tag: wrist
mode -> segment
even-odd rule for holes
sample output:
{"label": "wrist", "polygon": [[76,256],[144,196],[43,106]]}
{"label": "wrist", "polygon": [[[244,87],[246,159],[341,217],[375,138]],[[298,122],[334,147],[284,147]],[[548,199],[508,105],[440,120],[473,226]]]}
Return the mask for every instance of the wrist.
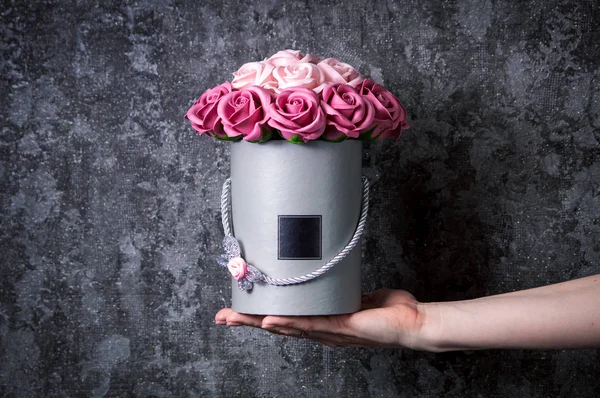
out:
{"label": "wrist", "polygon": [[495,342],[498,343],[502,339],[497,335],[502,334],[501,327],[496,327],[489,331],[489,325],[493,324],[497,318],[490,318],[486,313],[488,298],[476,299],[451,302],[423,303],[422,308],[424,319],[421,335],[423,349],[432,352],[442,352],[460,350],[476,350],[494,347],[490,344],[489,337],[495,334]]}
{"label": "wrist", "polygon": [[420,325],[419,329],[413,341],[412,347],[413,349],[433,352],[441,352],[446,351],[442,345],[443,330],[442,313],[441,303],[419,303],[417,307],[420,319],[419,323]]}

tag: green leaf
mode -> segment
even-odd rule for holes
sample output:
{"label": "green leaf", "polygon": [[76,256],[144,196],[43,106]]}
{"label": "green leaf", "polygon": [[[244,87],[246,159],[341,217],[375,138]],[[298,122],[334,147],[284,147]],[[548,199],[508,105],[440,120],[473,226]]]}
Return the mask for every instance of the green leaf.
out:
{"label": "green leaf", "polygon": [[344,141],[349,137],[344,134],[339,138],[334,140],[327,139],[324,135],[320,137],[326,142],[339,143]]}
{"label": "green leaf", "polygon": [[219,140],[233,142],[241,140],[243,138],[240,134],[240,136],[232,137],[226,136],[220,137],[215,134],[214,137]]}
{"label": "green leaf", "polygon": [[358,137],[360,140],[367,141],[373,141],[376,139],[371,136],[377,127],[378,126],[372,127],[374,128],[362,134]]}
{"label": "green leaf", "polygon": [[304,143],[299,134],[295,134],[289,141],[295,144],[302,144]]}
{"label": "green leaf", "polygon": [[261,139],[257,142],[262,143],[269,141],[272,137],[273,134],[271,130],[266,129],[263,127],[261,127],[262,130]]}

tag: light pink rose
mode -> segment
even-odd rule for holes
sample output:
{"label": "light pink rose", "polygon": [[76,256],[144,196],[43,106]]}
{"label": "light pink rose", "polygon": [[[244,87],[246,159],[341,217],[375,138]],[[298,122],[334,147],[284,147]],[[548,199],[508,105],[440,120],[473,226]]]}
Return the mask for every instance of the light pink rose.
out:
{"label": "light pink rose", "polygon": [[305,142],[319,138],[323,133],[325,129],[326,121],[324,113],[321,107],[318,95],[313,91],[309,89],[301,87],[296,87],[282,91],[271,105],[268,113],[270,118],[267,123],[272,127],[278,129],[283,137],[288,140],[295,143]]}
{"label": "light pink rose", "polygon": [[370,79],[366,79],[360,86],[360,93],[367,98],[373,103],[375,110],[374,120],[371,128],[375,128],[371,135],[372,138],[385,137],[399,137],[398,128],[403,129],[408,129],[409,127],[406,121],[407,113],[404,107],[397,98],[382,86]]}
{"label": "light pink rose", "polygon": [[374,115],[374,107],[370,100],[364,97],[354,88],[344,83],[334,85],[330,84],[325,86],[321,94],[322,99],[321,106],[326,115],[327,125],[324,136],[325,139],[331,141],[338,141],[347,138],[358,138],[360,134],[365,132],[372,126]]}
{"label": "light pink rose", "polygon": [[323,71],[326,83],[343,83],[351,85],[352,87],[356,87],[364,80],[362,75],[349,64],[341,62],[334,58],[327,58],[318,63],[319,68]]}
{"label": "light pink rose", "polygon": [[278,84],[272,74],[274,66],[264,61],[252,62],[244,64],[239,70],[233,73],[234,77],[233,81],[231,83],[233,89],[240,89],[250,85],[255,85],[260,86],[266,89],[272,89]]}
{"label": "light pink rose", "polygon": [[278,87],[274,91],[279,94],[282,90],[293,87],[301,87],[313,90],[317,93],[321,91],[324,85],[324,76],[322,70],[315,64],[304,62],[300,62],[287,66],[279,66],[274,69],[273,74],[278,83]]}
{"label": "light pink rose", "polygon": [[265,60],[267,62],[271,64],[275,67],[280,66],[287,66],[297,62],[304,57],[299,50],[291,50],[283,50],[278,52]]}
{"label": "light pink rose", "polygon": [[271,94],[266,90],[257,86],[249,86],[239,91],[234,91],[222,97],[218,107],[217,112],[221,119],[223,124],[223,128],[228,137],[237,137],[242,136],[244,140],[252,142],[257,142],[269,137],[270,131],[266,123],[268,119],[268,110],[272,100]]}
{"label": "light pink rose", "polygon": [[319,57],[309,54],[304,55],[298,50],[282,50],[273,55],[264,61],[271,64],[275,67],[282,66],[288,66],[295,63],[300,62],[318,63],[321,59]]}
{"label": "light pink rose", "polygon": [[247,264],[243,259],[239,257],[234,258],[230,259],[227,265],[229,271],[236,280],[243,278],[246,274],[247,270]]}
{"label": "light pink rose", "polygon": [[307,54],[301,58],[299,62],[306,62],[310,63],[317,64],[321,61],[321,58],[317,56],[311,54]]}
{"label": "light pink rose", "polygon": [[217,110],[220,99],[225,95],[231,92],[232,88],[230,83],[226,82],[214,88],[209,89],[205,91],[186,113],[185,118],[189,119],[193,128],[201,135],[205,133],[210,136],[216,135],[220,137],[225,136],[221,119],[218,114]]}

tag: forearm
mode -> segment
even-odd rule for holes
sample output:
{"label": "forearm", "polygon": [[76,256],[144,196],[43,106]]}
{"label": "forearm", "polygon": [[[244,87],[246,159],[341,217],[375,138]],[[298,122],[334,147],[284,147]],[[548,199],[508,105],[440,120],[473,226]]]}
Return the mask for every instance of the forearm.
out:
{"label": "forearm", "polygon": [[576,348],[600,346],[600,275],[555,285],[472,300],[454,302],[423,304],[424,322],[422,329],[422,348],[436,351],[444,351],[466,349],[505,348]]}

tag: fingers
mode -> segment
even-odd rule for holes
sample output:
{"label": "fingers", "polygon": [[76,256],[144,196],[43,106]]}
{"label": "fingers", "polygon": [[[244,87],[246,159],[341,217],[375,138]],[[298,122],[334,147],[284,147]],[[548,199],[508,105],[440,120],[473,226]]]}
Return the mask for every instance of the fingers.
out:
{"label": "fingers", "polygon": [[307,332],[305,331],[287,327],[283,327],[271,326],[273,327],[265,328],[269,333],[279,335],[312,340],[329,347],[338,347],[349,346],[351,345],[349,341],[344,341],[343,337],[340,336],[322,332]]}
{"label": "fingers", "polygon": [[262,321],[262,327],[266,329],[275,327],[296,329],[301,331],[310,332],[344,333],[346,329],[346,321],[349,315],[334,315],[332,316],[266,316]]}
{"label": "fingers", "polygon": [[233,312],[231,308],[224,308],[219,311],[215,316],[215,322],[220,325],[226,324],[227,318],[228,315],[232,312]]}
{"label": "fingers", "polygon": [[273,327],[266,330],[273,334],[293,337],[303,339],[307,339],[312,340],[329,347],[379,347],[384,346],[379,343],[359,338],[353,336],[334,334],[323,332],[308,332],[291,328],[277,327]]}
{"label": "fingers", "polygon": [[301,338],[310,338],[308,332],[292,328],[284,327],[268,326],[270,327],[262,328],[272,334],[273,334],[296,337]]}
{"label": "fingers", "polygon": [[215,322],[220,325],[237,326],[250,326],[263,329],[273,334],[313,340],[329,347],[364,347],[375,346],[372,342],[365,340],[344,332],[346,328],[344,325],[347,315],[302,317],[282,316],[270,316],[252,315],[237,313],[230,308],[226,308],[219,311],[215,317]]}
{"label": "fingers", "polygon": [[314,332],[343,333],[346,328],[346,322],[349,315],[317,316],[272,316],[252,315],[237,313],[230,308],[226,308],[219,311],[215,317],[215,322],[220,325],[237,326],[247,325],[268,330],[295,330],[299,332],[293,334],[302,334],[302,332]]}
{"label": "fingers", "polygon": [[306,317],[261,316],[237,313],[230,308],[226,308],[219,311],[215,317],[215,321],[218,325],[237,326],[252,326],[257,328],[261,328],[273,334],[310,339],[317,341],[322,344],[332,347],[336,347],[348,345],[347,342],[339,341],[339,336],[334,335],[341,329],[340,322],[334,319],[340,316],[322,317],[324,316]]}
{"label": "fingers", "polygon": [[[272,334],[301,338],[310,339],[317,341],[322,344],[332,347],[344,346],[341,342],[334,341],[334,337],[328,333],[314,332],[310,332],[292,327],[280,326],[285,323],[287,324],[291,323],[284,318],[288,317],[269,317],[274,318],[275,324],[268,324],[263,325],[264,316],[257,316],[238,313],[229,308],[226,308],[219,311],[215,317],[215,321],[218,325],[237,326],[250,326],[262,328]],[[274,325],[279,324],[279,326]]]}
{"label": "fingers", "polygon": [[237,326],[251,326],[255,327],[260,328],[263,320],[264,316],[260,315],[254,315],[242,314],[234,311],[230,308],[226,308],[221,310],[216,314],[215,318],[215,322],[220,325]]}

